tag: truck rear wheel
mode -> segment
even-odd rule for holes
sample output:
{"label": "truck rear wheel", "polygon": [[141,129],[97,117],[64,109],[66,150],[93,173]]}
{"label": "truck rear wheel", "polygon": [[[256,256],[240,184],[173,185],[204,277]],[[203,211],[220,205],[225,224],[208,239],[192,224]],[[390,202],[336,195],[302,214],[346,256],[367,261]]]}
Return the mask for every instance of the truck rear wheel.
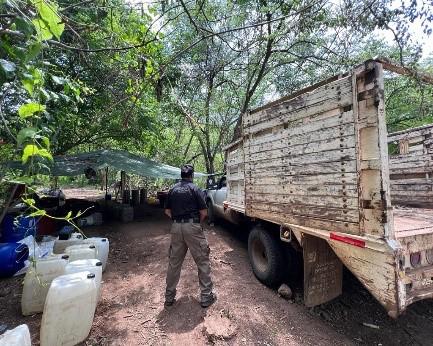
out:
{"label": "truck rear wheel", "polygon": [[274,287],[281,283],[285,276],[286,270],[284,262],[284,253],[278,239],[274,237],[267,231],[260,227],[254,227],[249,235],[248,242],[248,252],[250,261],[254,274],[261,282],[270,287]]}

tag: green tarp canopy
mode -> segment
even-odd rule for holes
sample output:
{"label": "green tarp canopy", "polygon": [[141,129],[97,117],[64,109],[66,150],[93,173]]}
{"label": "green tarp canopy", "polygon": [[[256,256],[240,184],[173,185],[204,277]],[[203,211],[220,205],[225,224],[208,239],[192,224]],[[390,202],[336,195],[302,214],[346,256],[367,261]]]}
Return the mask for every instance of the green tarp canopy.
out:
{"label": "green tarp canopy", "polygon": [[[86,169],[91,168],[96,171],[108,167],[113,168],[119,171],[125,171],[128,173],[146,177],[174,179],[180,179],[180,168],[159,163],[146,158],[135,155],[125,151],[117,150],[98,150],[74,155],[54,156],[54,162],[50,168],[50,175],[57,176],[74,176],[84,174]],[[208,175],[201,173],[194,173],[195,177],[203,177]],[[15,163],[10,167],[20,169],[19,165]]]}

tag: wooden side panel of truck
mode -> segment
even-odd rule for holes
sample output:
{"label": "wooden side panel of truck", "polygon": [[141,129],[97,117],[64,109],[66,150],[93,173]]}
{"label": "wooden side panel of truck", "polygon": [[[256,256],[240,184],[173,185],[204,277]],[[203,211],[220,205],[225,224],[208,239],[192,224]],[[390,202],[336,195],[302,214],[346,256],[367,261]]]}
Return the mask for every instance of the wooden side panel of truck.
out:
{"label": "wooden side panel of truck", "polygon": [[390,157],[391,198],[393,203],[410,206],[433,208],[433,125],[429,125],[393,133],[388,135],[388,144],[394,145],[395,151]]}
{"label": "wooden side panel of truck", "polygon": [[[392,316],[396,317],[413,301],[433,296],[433,264],[425,260],[415,266],[411,265],[411,254],[420,252],[422,258],[427,258],[423,252],[433,248],[433,235],[431,231],[414,237],[412,232],[410,242],[405,241],[404,233],[396,234],[394,225],[400,220],[392,208],[384,101],[383,67],[388,65],[382,61],[370,60],[347,73],[332,78],[243,115],[243,139],[227,147],[228,194],[226,208],[240,211],[253,220],[264,220],[281,226],[281,240],[294,235],[304,251],[304,273],[309,272],[304,287],[304,296],[316,305],[331,299],[341,290],[341,275],[335,274],[341,269],[329,253],[333,252],[338,258],[364,285]],[[316,245],[311,237],[324,239]],[[238,189],[243,182],[245,189]],[[244,179],[238,175],[243,171]],[[327,259],[326,263],[319,258]]]}

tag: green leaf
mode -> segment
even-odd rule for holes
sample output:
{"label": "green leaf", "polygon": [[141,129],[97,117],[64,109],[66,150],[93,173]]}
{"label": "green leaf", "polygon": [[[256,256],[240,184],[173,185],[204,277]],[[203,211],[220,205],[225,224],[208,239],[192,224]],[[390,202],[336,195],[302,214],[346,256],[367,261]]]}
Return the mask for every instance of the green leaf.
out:
{"label": "green leaf", "polygon": [[48,160],[53,161],[53,158],[50,152],[46,149],[39,149],[37,155],[48,159]]}
{"label": "green leaf", "polygon": [[33,217],[38,216],[42,216],[46,215],[46,211],[44,210],[39,209],[37,210],[29,215],[29,216]]}
{"label": "green leaf", "polygon": [[34,27],[32,23],[28,20],[24,18],[19,16],[18,18],[17,16],[14,22],[16,26],[17,30],[23,33],[28,37],[29,37],[33,34],[34,30]]}
{"label": "green leaf", "polygon": [[31,44],[30,43],[28,50],[27,49],[26,60],[28,61],[32,60],[38,56],[42,49],[42,44],[39,42],[35,42]]}
{"label": "green leaf", "polygon": [[15,73],[16,69],[16,65],[12,62],[7,60],[1,59],[0,60],[0,72],[4,75],[6,79],[9,79],[13,77]]}
{"label": "green leaf", "polygon": [[36,8],[41,18],[45,23],[50,33],[54,35],[60,41],[60,37],[64,30],[65,26],[57,12],[58,6],[57,4],[51,1],[47,0],[32,0],[32,2]]}
{"label": "green leaf", "polygon": [[41,138],[42,142],[47,149],[51,148],[50,147],[50,141],[48,137],[44,136]]}
{"label": "green leaf", "polygon": [[28,127],[30,128],[24,128],[20,130],[17,136],[17,143],[20,147],[27,139],[33,139],[35,136],[37,132],[37,129],[32,127]]}
{"label": "green leaf", "polygon": [[53,38],[53,34],[51,32],[49,28],[42,19],[33,19],[32,22],[34,25],[37,33],[37,37],[39,41],[43,41],[52,39]]}
{"label": "green leaf", "polygon": [[25,90],[32,96],[33,96],[34,90],[34,85],[33,80],[29,79],[23,79],[25,80],[21,80],[21,82]]}
{"label": "green leaf", "polygon": [[70,219],[72,215],[72,211],[69,211],[65,217],[65,219]]}
{"label": "green leaf", "polygon": [[27,104],[21,105],[19,109],[18,108],[18,113],[20,117],[25,119],[26,118],[33,116],[34,113],[41,112],[45,111],[46,108],[47,107],[38,103],[29,103]]}
{"label": "green leaf", "polygon": [[26,145],[23,151],[22,158],[21,156],[22,162],[23,164],[27,163],[28,160],[30,156],[33,156],[38,154],[39,150],[37,146],[32,144],[27,144],[29,145]]}
{"label": "green leaf", "polygon": [[27,198],[29,199],[24,199],[23,202],[28,205],[31,206],[35,205],[35,200],[31,198]]}

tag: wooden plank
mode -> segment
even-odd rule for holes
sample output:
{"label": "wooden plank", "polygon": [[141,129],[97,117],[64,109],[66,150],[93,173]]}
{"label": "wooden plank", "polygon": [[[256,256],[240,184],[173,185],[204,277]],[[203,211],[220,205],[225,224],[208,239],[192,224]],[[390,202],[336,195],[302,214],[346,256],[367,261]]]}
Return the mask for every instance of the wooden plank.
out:
{"label": "wooden plank", "polygon": [[414,168],[423,168],[427,171],[432,170],[433,168],[432,162],[424,161],[416,161],[414,162],[390,162],[389,166],[392,174],[393,172],[401,169]]}
{"label": "wooden plank", "polygon": [[403,198],[407,197],[408,199],[411,198],[419,197],[432,198],[433,196],[433,191],[429,190],[408,190],[404,191],[394,190],[395,191],[391,191],[391,196],[394,198],[399,198],[399,197]]}
{"label": "wooden plank", "polygon": [[246,165],[249,165],[257,163],[266,163],[272,161],[279,160],[283,160],[286,164],[291,165],[303,164],[305,165],[310,163],[335,162],[347,161],[355,159],[355,148],[340,148],[342,149],[332,150],[316,153],[316,152],[304,154],[299,154],[295,155],[289,154],[290,151],[283,150],[278,152],[276,151],[253,154],[247,154]]}
{"label": "wooden plank", "polygon": [[269,184],[285,184],[313,186],[318,184],[325,185],[338,185],[357,186],[357,173],[346,173],[343,178],[340,173],[323,174],[311,175],[298,175],[300,174],[292,175],[286,174],[283,166],[277,171],[273,171],[271,176],[267,171],[254,172],[254,176],[249,177],[249,183],[253,185],[261,183],[265,178]]}
{"label": "wooden plank", "polygon": [[281,98],[262,106],[250,111],[251,113],[258,112],[262,110],[281,103],[292,99],[298,96],[299,95],[304,94],[308,92],[313,91],[318,88],[322,86],[330,83],[339,79],[346,77],[349,73],[343,73],[345,74],[336,75],[309,86],[299,90],[289,95],[287,95]]}
{"label": "wooden plank", "polygon": [[433,203],[432,196],[428,195],[429,196],[411,196],[404,194],[406,195],[392,195],[392,200],[401,203],[401,201],[403,205],[410,202],[412,204],[420,203],[418,204],[427,203]]}
{"label": "wooden plank", "polygon": [[[271,120],[276,116],[285,115],[292,113],[302,108],[306,108],[329,101],[333,99],[345,102],[343,100],[347,99],[347,95],[351,95],[351,81],[350,77],[346,77],[316,89],[312,92],[302,94],[297,97],[284,102],[282,102],[274,106],[265,108],[260,112],[250,112],[244,119],[244,126],[247,127],[263,122],[267,122]],[[337,104],[334,108],[339,108],[338,102]]]}
{"label": "wooden plank", "polygon": [[355,223],[359,221],[359,209],[349,209],[335,208],[324,206],[315,206],[295,205],[275,204],[271,204],[256,202],[252,207],[248,207],[249,211],[254,213],[256,211],[279,213],[283,215],[288,215],[318,218],[323,219],[330,220],[343,221]]}
{"label": "wooden plank", "polygon": [[252,172],[254,171],[254,175],[264,171],[267,172],[278,172],[278,170],[284,170],[285,174],[292,175],[313,175],[341,173],[342,175],[348,173],[355,173],[357,172],[355,160],[346,161],[339,161],[312,163],[301,163],[299,164],[291,163],[289,159],[281,158],[282,159],[270,160],[264,162],[246,163],[246,169],[245,173],[246,179],[253,176]]}
{"label": "wooden plank", "polygon": [[433,190],[433,185],[421,184],[423,185],[395,185],[391,184],[391,194],[396,194],[401,193],[405,191],[411,191],[413,192],[417,191],[432,192]]}
{"label": "wooden plank", "polygon": [[359,233],[359,224],[357,223],[346,222],[335,220],[329,220],[317,218],[309,217],[287,214],[278,213],[267,211],[255,210],[250,212],[246,207],[246,215],[251,217],[265,220],[279,224],[296,224],[296,225],[314,228],[330,231],[336,231],[348,233],[355,234]]}
{"label": "wooden plank", "polygon": [[402,162],[400,163],[412,162],[416,162],[423,161],[427,159],[431,159],[432,155],[430,155],[423,153],[418,153],[414,154],[410,153],[410,154],[394,156],[390,156],[389,162],[391,163]]}
{"label": "wooden plank", "polygon": [[374,61],[370,61],[353,73],[353,81],[354,110],[358,115],[356,119],[358,149],[357,153],[360,190],[359,198],[360,214],[360,232],[382,237],[394,237],[392,220],[391,205],[391,200],[389,183],[388,152],[384,107],[384,91],[382,66]]}
{"label": "wooden plank", "polygon": [[433,75],[429,73],[423,72],[406,66],[402,66],[395,63],[394,63],[388,59],[384,58],[378,58],[377,61],[381,63],[384,69],[403,75],[411,76],[428,84],[433,84]]}
{"label": "wooden plank", "polygon": [[355,147],[355,138],[351,135],[346,137],[329,139],[318,142],[312,142],[300,145],[290,146],[283,142],[270,146],[265,144],[261,146],[257,146],[257,150],[250,149],[246,150],[249,158],[253,161],[259,158],[272,158],[272,155],[279,157],[284,155],[293,157],[296,156],[317,153],[324,153],[332,151],[339,151],[341,152]]}
{"label": "wooden plank", "polygon": [[399,132],[389,134],[387,138],[388,143],[391,142],[398,141],[402,139],[406,139],[421,136],[423,136],[427,134],[432,134],[433,132],[433,125],[425,125],[427,126],[406,130]]}
{"label": "wooden plank", "polygon": [[290,121],[300,120],[301,119],[310,117],[317,114],[321,114],[337,109],[341,111],[346,107],[351,106],[351,95],[347,95],[342,99],[334,98],[312,106],[307,108],[302,108],[292,113],[278,115],[277,117],[274,117],[270,120],[253,125],[244,129],[244,135],[246,136],[287,123]]}
{"label": "wooden plank", "polygon": [[335,113],[326,112],[319,115],[313,115],[317,118],[309,119],[309,122],[304,121],[307,119],[301,119],[293,122],[289,122],[285,125],[282,123],[272,128],[267,131],[263,131],[258,134],[253,135],[254,144],[258,145],[263,143],[282,140],[289,137],[325,129],[328,128],[334,128],[343,125],[353,123],[353,113],[352,111],[341,113],[340,109],[335,109]]}
{"label": "wooden plank", "polygon": [[432,173],[433,169],[430,167],[419,167],[409,166],[411,167],[395,169],[397,168],[395,168],[391,169],[391,173],[390,178],[391,180],[395,179],[392,177],[395,175],[403,175],[407,174],[408,175],[417,173],[420,174]]}
{"label": "wooden plank", "polygon": [[275,135],[273,133],[255,137],[247,141],[245,149],[250,152],[256,152],[262,150],[279,149],[290,146],[292,147],[299,146],[308,146],[319,149],[315,151],[324,151],[319,146],[326,145],[332,141],[336,141],[342,138],[346,145],[354,146],[354,131],[353,124],[347,124],[340,127],[329,128],[314,132],[306,132],[299,135],[292,135],[284,129],[284,133],[280,132]]}
{"label": "wooden plank", "polygon": [[272,204],[289,204],[304,205],[312,207],[317,206],[325,206],[336,208],[351,208],[353,209],[358,208],[358,202],[357,198],[349,197],[337,197],[322,195],[324,196],[316,196],[294,195],[277,195],[269,193],[257,193],[251,194],[246,190],[245,201],[248,208],[253,208],[255,203],[260,203],[260,202]]}
{"label": "wooden plank", "polygon": [[356,185],[325,185],[321,184],[311,185],[276,184],[270,184],[267,179],[264,179],[258,183],[246,185],[246,190],[248,194],[264,194],[266,193],[278,195],[319,196],[350,197],[357,198],[358,194],[358,190]]}
{"label": "wooden plank", "polygon": [[393,186],[394,185],[419,185],[426,184],[433,185],[433,179],[421,178],[415,178],[413,179],[407,179],[395,180],[391,182]]}

